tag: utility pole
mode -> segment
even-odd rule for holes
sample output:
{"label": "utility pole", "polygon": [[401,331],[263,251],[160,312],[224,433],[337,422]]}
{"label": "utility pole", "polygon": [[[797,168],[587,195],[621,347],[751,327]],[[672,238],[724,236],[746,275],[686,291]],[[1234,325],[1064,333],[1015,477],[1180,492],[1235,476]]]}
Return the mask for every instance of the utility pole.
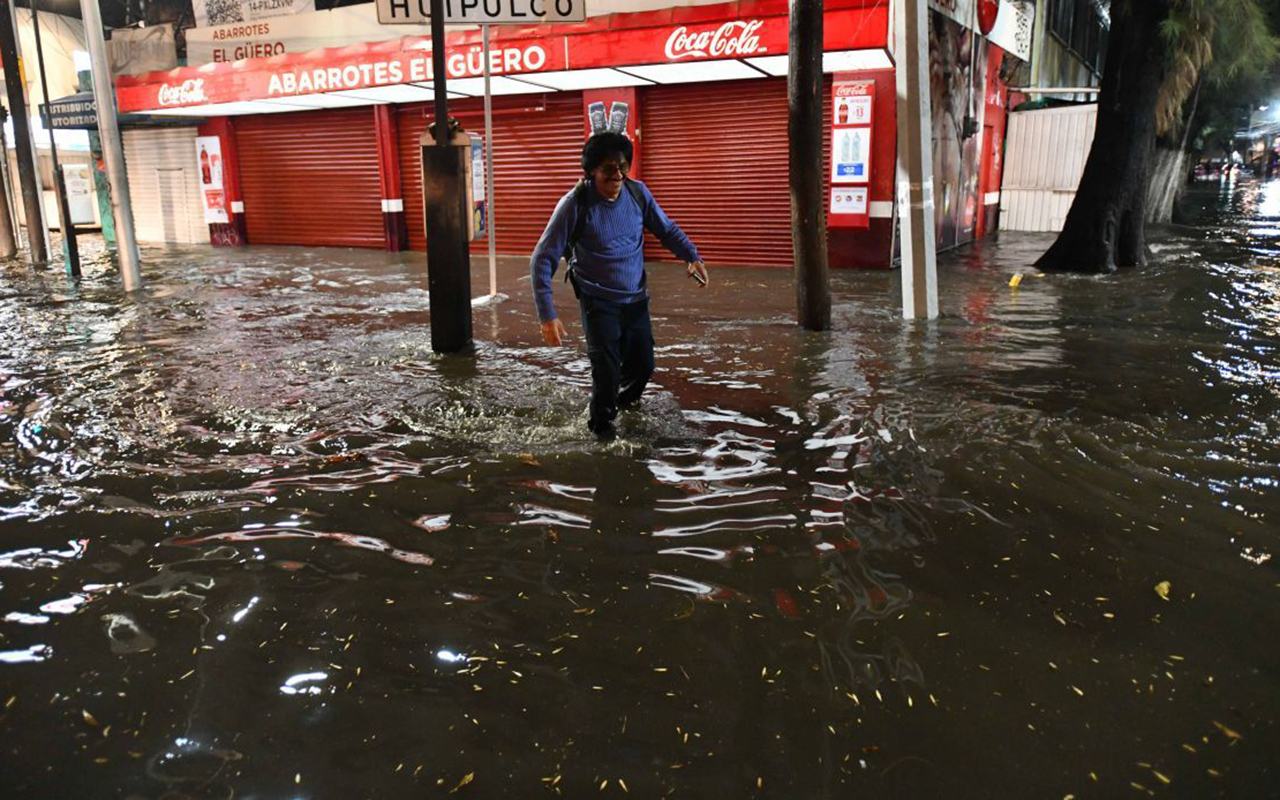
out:
{"label": "utility pole", "polygon": [[455,353],[468,349],[472,342],[472,320],[469,233],[471,222],[471,198],[467,192],[466,172],[470,163],[470,139],[459,131],[456,142],[449,123],[446,81],[446,49],[444,0],[431,0],[431,17],[434,105],[434,145],[426,135],[421,142],[432,350],[442,353]]}
{"label": "utility pole", "polygon": [[76,232],[71,217],[66,193],[65,178],[59,163],[55,131],[53,129],[50,112],[52,101],[48,93],[47,70],[44,58],[38,11],[38,0],[30,0],[38,63],[40,70],[41,92],[44,99],[42,119],[50,138],[52,169],[65,257],[65,266],[68,276],[81,277],[81,269]]}
{"label": "utility pole", "polygon": [[490,298],[497,303],[496,250],[496,222],[493,177],[493,156],[495,139],[492,115],[492,108],[489,25],[485,24],[481,26],[483,39],[484,110],[485,142],[485,168],[486,236],[488,248]]}
{"label": "utility pole", "polygon": [[895,18],[896,79],[898,140],[897,174],[902,264],[901,281],[904,319],[935,319],[938,315],[935,217],[931,130],[931,108],[928,68],[929,69],[926,0],[897,0]]}
{"label": "utility pole", "polygon": [[10,114],[12,118],[20,184],[28,235],[29,256],[32,262],[42,263],[48,261],[48,233],[44,221],[42,201],[26,96],[25,75],[22,68],[16,29],[16,17],[12,0],[0,0],[0,63],[3,67]]}
{"label": "utility pole", "polygon": [[116,100],[103,32],[98,0],[80,0],[85,37],[90,56],[99,133],[101,137],[108,180],[111,191],[112,214],[117,232],[119,265],[124,289],[129,292],[141,288],[140,255],[135,234],[127,175],[118,122]]}
{"label": "utility pole", "polygon": [[0,106],[0,258],[8,259],[17,255],[18,247],[14,221],[11,215],[8,181],[8,161],[3,130],[3,124],[7,117],[7,111]]}
{"label": "utility pole", "polygon": [[795,269],[794,276],[799,326],[812,331],[830,330],[831,325],[831,302],[829,285],[826,219],[823,192],[823,123],[822,92],[824,82],[822,64],[823,40],[823,0],[789,0],[788,99],[789,178],[791,205],[791,223]]}

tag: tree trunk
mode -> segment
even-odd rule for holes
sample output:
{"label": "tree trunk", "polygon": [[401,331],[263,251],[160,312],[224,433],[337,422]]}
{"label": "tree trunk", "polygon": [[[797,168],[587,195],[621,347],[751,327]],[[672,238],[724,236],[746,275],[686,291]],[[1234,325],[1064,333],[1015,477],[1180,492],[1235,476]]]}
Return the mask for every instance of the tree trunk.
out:
{"label": "tree trunk", "polygon": [[1168,0],[1135,0],[1113,6],[1113,24],[1100,91],[1096,133],[1076,195],[1058,239],[1037,262],[1039,269],[1111,274],[1119,266],[1140,266],[1146,263],[1145,225],[1148,176],[1156,129],[1156,103],[1165,70],[1165,48],[1158,29],[1168,12]]}

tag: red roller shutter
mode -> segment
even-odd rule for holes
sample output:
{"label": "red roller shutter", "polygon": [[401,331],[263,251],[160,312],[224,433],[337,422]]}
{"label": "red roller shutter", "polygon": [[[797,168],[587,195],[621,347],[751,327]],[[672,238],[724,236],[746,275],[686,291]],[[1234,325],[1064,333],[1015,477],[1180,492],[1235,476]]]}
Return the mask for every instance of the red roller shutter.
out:
{"label": "red roller shutter", "polygon": [[[718,266],[733,265],[791,266],[793,262],[788,177],[788,112],[786,78],[650,87],[645,90],[642,139],[644,180],[665,212],[682,227],[708,262]],[[824,172],[829,172],[829,77],[824,88]],[[674,257],[651,236],[646,236],[646,259],[671,261]]]}
{"label": "red roller shutter", "polygon": [[[580,158],[584,135],[582,99],[578,91],[554,94],[501,96],[494,99],[494,176],[499,254],[526,255],[532,251],[560,197],[581,177]],[[411,249],[425,250],[421,178],[418,141],[426,126],[425,105],[401,106],[398,124],[404,204]],[[464,100],[449,108],[468,130],[483,131],[483,117],[481,100]]]}
{"label": "red roller shutter", "polygon": [[371,107],[340,110],[257,115],[237,118],[234,123],[249,242],[257,244],[381,247],[385,246],[374,117]]}

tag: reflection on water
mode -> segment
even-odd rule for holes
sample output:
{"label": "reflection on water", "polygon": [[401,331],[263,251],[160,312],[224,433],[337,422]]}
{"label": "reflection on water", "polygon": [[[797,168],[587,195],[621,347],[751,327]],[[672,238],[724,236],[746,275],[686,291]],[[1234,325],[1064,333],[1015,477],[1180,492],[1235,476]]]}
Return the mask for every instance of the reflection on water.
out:
{"label": "reflection on water", "polygon": [[90,260],[83,283],[10,264],[0,290],[0,764],[17,796],[227,797],[602,794],[757,797],[943,796],[1109,796],[1129,792],[1262,797],[1272,792],[1280,661],[1265,632],[1276,623],[1277,444],[1280,185],[1247,182],[1200,189],[1200,223],[1158,233],[1152,267],[1111,277],[1039,276],[1027,267],[1050,240],[1015,235],[943,258],[939,323],[908,326],[896,318],[896,275],[836,273],[834,333],[808,336],[791,327],[789,276],[768,270],[723,271],[708,292],[690,293],[676,270],[653,269],[659,370],[642,410],[621,416],[619,441],[601,446],[584,430],[588,367],[581,348],[541,348],[518,261],[503,265],[509,303],[478,310],[476,361],[431,356],[421,256],[297,249],[149,250],[145,291],[124,299],[104,259]]}

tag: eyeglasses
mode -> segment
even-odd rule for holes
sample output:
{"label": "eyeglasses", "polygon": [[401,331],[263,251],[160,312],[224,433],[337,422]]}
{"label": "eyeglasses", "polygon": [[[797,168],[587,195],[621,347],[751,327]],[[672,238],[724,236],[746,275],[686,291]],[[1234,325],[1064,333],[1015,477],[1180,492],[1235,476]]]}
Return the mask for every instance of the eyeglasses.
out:
{"label": "eyeglasses", "polygon": [[598,165],[597,169],[603,172],[605,176],[612,176],[616,174],[624,176],[628,174],[629,168],[629,164],[624,163],[620,164],[602,164]]}

